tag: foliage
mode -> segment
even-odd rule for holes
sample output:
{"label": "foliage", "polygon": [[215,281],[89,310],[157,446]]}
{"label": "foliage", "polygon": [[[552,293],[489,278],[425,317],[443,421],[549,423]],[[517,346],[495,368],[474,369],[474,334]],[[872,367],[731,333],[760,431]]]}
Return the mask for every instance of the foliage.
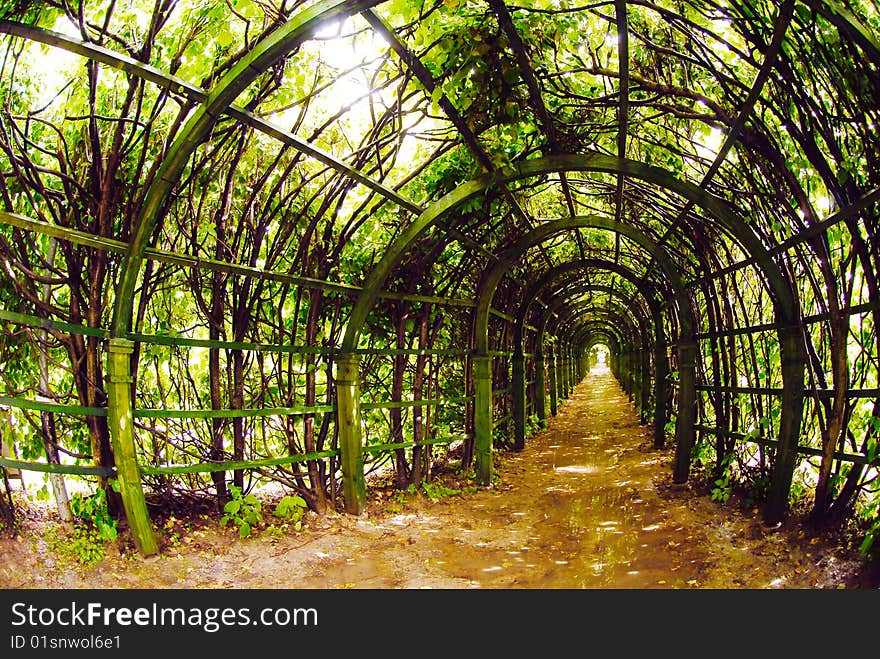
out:
{"label": "foliage", "polygon": [[[874,61],[832,21],[799,2],[766,80],[756,76],[780,19],[778,3],[627,3],[629,108],[622,107],[620,44],[610,4],[536,2],[502,3],[389,0],[374,10],[433,78],[428,82],[358,15],[279,58],[236,98],[247,111],[340,160],[334,167],[225,114],[193,150],[161,209],[141,207],[201,96],[176,84],[145,82],[131,64],[121,70],[9,35],[0,80],[0,193],[4,211],[45,221],[63,238],[0,225],[0,310],[47,319],[46,329],[4,320],[0,328],[2,396],[39,397],[62,405],[105,406],[103,334],[81,336],[63,323],[105,331],[117,311],[117,286],[126,259],[105,246],[132,239],[144,209],[158,221],[143,238],[171,259],[150,259],[138,274],[137,308],[130,330],[156,339],[138,342],[135,409],[188,411],[333,406],[333,351],[339,347],[355,294],[390,246],[426,209],[475,176],[540,156],[622,154],[698,187],[745,220],[748,240],[652,179],[581,170],[484,187],[441,216],[402,255],[366,323],[361,387],[370,403],[401,402],[418,386],[441,406],[364,410],[365,445],[472,436],[465,398],[473,393],[468,375],[473,301],[487,263],[536,221],[583,213],[617,217],[662,245],[693,304],[701,333],[700,382],[725,390],[700,400],[700,423],[743,436],[712,484],[712,499],[723,502],[740,486],[754,502],[765,494],[775,451],[753,450],[756,440],[775,439],[784,412],[776,394],[738,392],[782,387],[784,356],[774,325],[782,307],[752,249],[776,263],[801,308],[808,386],[821,390],[877,387],[878,337],[871,297],[878,288],[876,209],[870,206],[802,241],[803,230],[877,189],[880,92]],[[299,2],[84,2],[8,3],[0,15],[78,37],[209,91],[265,36],[303,8]],[[146,465],[298,455],[335,447],[335,416],[324,414],[137,419],[138,458]],[[515,308],[522,285],[575,258],[612,261],[642,280],[659,299],[673,300],[669,277],[638,245],[604,229],[564,233],[527,252],[508,272],[492,302],[505,314]],[[807,397],[801,445],[810,449],[842,448],[874,460],[880,423],[875,401],[834,402],[820,394]],[[848,469],[828,456],[800,465],[791,498],[815,492],[818,514],[844,507],[870,511],[878,496],[872,470]],[[62,449],[82,463],[112,463],[107,417],[54,414],[51,419]],[[331,460],[312,460],[301,469],[276,469],[265,475],[322,505],[333,490]],[[26,460],[43,458],[48,417],[15,408],[4,431]],[[265,522],[258,502],[242,496],[243,470],[235,470],[224,520],[246,537]],[[153,489],[208,490],[224,501],[227,473],[145,478]],[[567,282],[603,283],[644,303],[621,276],[592,269]],[[489,339],[499,356],[512,349],[509,322],[493,316]],[[663,305],[659,326],[674,347],[681,324],[675,305]],[[869,31],[878,29],[875,7],[855,0],[846,10]],[[395,456],[402,483],[412,475],[414,454],[403,450]],[[457,301],[420,306],[397,299],[400,293]],[[292,523],[305,506],[288,503],[276,517]],[[673,348],[667,389],[674,396],[679,374]],[[510,384],[500,357],[492,388]],[[242,267],[238,273],[204,267],[213,260]],[[66,231],[92,233],[98,241],[76,242]],[[712,164],[729,134],[737,138],[725,156]],[[497,419],[509,413],[509,397],[498,397]],[[109,524],[91,521],[98,537],[110,536]],[[94,503],[77,502],[83,516],[95,517]],[[590,297],[593,306],[586,319],[606,305],[604,297]],[[853,310],[841,324],[832,323],[837,308]],[[386,453],[367,456],[368,468],[389,459]],[[674,433],[674,409],[664,431]],[[529,416],[527,437],[539,429]]]}
{"label": "foliage", "polygon": [[525,422],[525,437],[529,438],[533,436],[544,428],[544,423],[538,418],[537,414],[531,414],[526,417]]}
{"label": "foliage", "polygon": [[87,527],[96,531],[98,539],[108,542],[116,540],[118,535],[117,522],[110,515],[108,511],[106,491],[99,489],[91,496],[84,496],[77,491],[71,499],[70,504],[71,512]]}
{"label": "foliage", "polygon": [[287,524],[293,525],[294,529],[298,531],[302,529],[302,520],[307,510],[307,502],[301,497],[297,495],[284,495],[276,506],[273,512],[274,516],[282,520]]}
{"label": "foliage", "polygon": [[877,541],[880,537],[880,499],[875,499],[867,504],[859,511],[860,523],[860,527],[864,529],[864,536],[859,548],[860,552],[863,556],[877,556],[880,551],[880,545]]}
{"label": "foliage", "polygon": [[254,530],[264,523],[264,518],[262,512],[262,505],[259,499],[252,493],[243,496],[241,487],[233,485],[229,487],[231,498],[224,506],[224,514],[219,522],[224,526],[230,524],[237,527],[240,538],[244,539],[250,536]]}
{"label": "foliage", "polygon": [[55,527],[51,527],[47,531],[45,537],[51,551],[63,559],[75,561],[86,567],[91,567],[105,557],[108,543],[115,541],[118,536],[117,522],[108,513],[106,491],[99,489],[93,495],[85,496],[79,492],[75,493],[70,501],[71,512],[76,516],[77,522],[70,533],[66,533]]}
{"label": "foliage", "polygon": [[421,489],[425,496],[432,501],[437,501],[441,499],[461,494],[462,490],[446,486],[441,483],[433,481],[422,483]]}

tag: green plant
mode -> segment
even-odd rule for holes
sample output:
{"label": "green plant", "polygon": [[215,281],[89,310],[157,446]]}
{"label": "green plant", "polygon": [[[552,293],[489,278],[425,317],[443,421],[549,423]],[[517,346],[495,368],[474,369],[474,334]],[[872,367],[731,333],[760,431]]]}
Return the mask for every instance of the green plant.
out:
{"label": "green plant", "polygon": [[867,529],[863,540],[859,549],[860,553],[863,557],[867,557],[870,553],[878,551],[877,547],[880,546],[880,543],[875,544],[880,535],[880,501],[874,498],[863,510],[859,511],[859,515],[866,525]]}
{"label": "green plant", "polygon": [[525,435],[527,439],[533,436],[538,432],[544,429],[545,423],[538,418],[537,414],[531,414],[525,420]]}
{"label": "green plant", "polygon": [[749,508],[766,499],[770,484],[770,480],[769,476],[756,476],[750,481],[747,493],[741,505],[745,508]]}
{"label": "green plant", "polygon": [[85,566],[91,566],[103,559],[106,554],[106,543],[116,540],[118,536],[117,521],[112,518],[108,511],[105,490],[99,489],[92,495],[84,496],[80,493],[75,493],[70,502],[71,511],[77,518],[77,523],[70,534],[59,534],[56,529],[50,529],[46,535],[46,540],[52,552],[62,557],[76,561]]}
{"label": "green plant", "polygon": [[714,480],[714,487],[711,493],[711,500],[726,503],[729,499],[733,490],[732,481],[732,471],[731,464],[734,458],[733,453],[728,453],[722,460],[722,465],[723,469],[721,477]]}
{"label": "green plant", "polygon": [[254,494],[243,495],[241,487],[232,485],[228,488],[233,498],[224,505],[224,514],[219,522],[224,526],[230,523],[237,527],[240,538],[244,539],[250,536],[253,530],[264,522],[261,502]]}
{"label": "green plant", "polygon": [[299,531],[302,527],[302,520],[307,510],[307,503],[303,498],[297,495],[285,495],[278,503],[273,512],[274,516],[283,520],[288,524],[292,524],[295,530]]}
{"label": "green plant", "polygon": [[118,536],[117,522],[110,516],[107,505],[106,493],[103,489],[99,489],[93,494],[84,498],[81,493],[75,493],[70,502],[71,512],[76,516],[89,528],[95,530],[99,539],[105,542],[114,541]]}
{"label": "green plant", "polygon": [[426,482],[422,484],[422,489],[425,495],[432,501],[436,501],[442,498],[460,494],[462,490],[447,487],[439,483],[431,482]]}

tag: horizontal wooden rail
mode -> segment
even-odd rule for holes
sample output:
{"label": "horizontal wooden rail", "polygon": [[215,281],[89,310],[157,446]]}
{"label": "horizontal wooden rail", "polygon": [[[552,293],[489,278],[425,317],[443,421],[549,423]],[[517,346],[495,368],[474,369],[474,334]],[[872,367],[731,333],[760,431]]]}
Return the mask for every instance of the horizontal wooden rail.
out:
{"label": "horizontal wooden rail", "polygon": [[70,415],[75,416],[81,415],[86,416],[107,416],[107,409],[103,407],[90,407],[74,405],[68,405],[49,402],[36,401],[27,399],[0,396],[0,406],[5,406],[20,409],[25,409]]}
{"label": "horizontal wooden rail", "polygon": [[0,466],[13,469],[42,472],[46,473],[85,476],[94,476],[106,478],[116,478],[116,471],[114,468],[93,466],[39,463],[18,460],[0,457]]}
{"label": "horizontal wooden rail", "polygon": [[[711,434],[734,438],[738,440],[762,445],[770,447],[774,447],[778,445],[778,440],[769,438],[757,437],[752,437],[743,433],[735,432],[703,425],[695,424],[694,426],[695,430]],[[833,457],[838,460],[860,464],[868,464],[867,456],[859,454],[853,454],[836,451]],[[801,454],[809,455],[817,457],[822,456],[823,453],[821,449],[801,446],[797,446],[796,451]]]}
{"label": "horizontal wooden rail", "polygon": [[[339,348],[328,348],[320,346],[287,345],[211,340],[165,335],[138,333],[128,333],[126,338],[138,343],[179,347],[238,350],[253,352],[274,352],[288,354],[315,354],[336,355],[340,353]],[[24,326],[63,331],[72,334],[93,336],[104,339],[110,339],[109,330],[47,319],[0,309],[0,320],[11,322]],[[463,349],[377,348],[359,348],[353,352],[363,355],[408,355],[449,356],[458,357],[470,355],[471,351]]]}
{"label": "horizontal wooden rail", "polygon": [[[223,261],[177,253],[148,247],[145,252],[146,259],[183,267],[216,271],[263,280],[277,281],[307,288],[314,288],[357,296],[364,290],[360,286],[291,275],[285,272],[269,270]],[[120,254],[128,254],[129,244],[123,241],[95,236],[86,232],[41,221],[0,210],[0,223],[64,240]],[[389,291],[382,291],[377,294],[379,298],[420,302],[452,306],[475,307],[477,302],[468,299],[408,294]],[[492,313],[511,322],[516,319],[496,309],[490,309]]]}
{"label": "horizontal wooden rail", "polygon": [[444,438],[439,439],[424,441],[418,443],[414,442],[402,442],[364,447],[363,452],[369,454],[398,449],[403,448],[410,448],[416,446],[425,446],[449,444],[459,441],[464,441],[460,438]]}
{"label": "horizontal wooden rail", "polygon": [[[779,329],[779,325],[772,323],[708,332],[695,333],[694,339],[705,339],[718,338],[756,333],[766,331],[771,331]],[[841,309],[841,315],[848,316],[871,312],[880,309],[880,301],[875,301]],[[805,325],[830,320],[830,314],[826,312],[803,317],[802,321]]]}
{"label": "horizontal wooden rail", "polygon": [[191,465],[177,465],[157,466],[143,465],[139,466],[141,473],[147,475],[175,475],[197,473],[206,473],[231,470],[250,469],[273,466],[279,466],[329,457],[339,456],[339,451],[334,449],[317,452],[274,458],[240,461],[228,461],[212,463],[202,463]]}
{"label": "horizontal wooden rail", "polygon": [[[780,387],[741,387],[719,386],[701,384],[694,387],[699,391],[757,395],[781,395],[784,389]],[[871,388],[873,389],[848,389],[845,395],[849,398],[871,398],[880,397],[880,389]],[[836,390],[832,389],[816,389],[804,388],[805,395],[809,397],[815,396],[821,398],[833,398],[836,394]]]}
{"label": "horizontal wooden rail", "polygon": [[[811,238],[821,234],[832,226],[857,215],[880,200],[880,189],[875,189],[845,208],[829,216],[816,224],[801,231],[796,235],[768,249],[769,256],[774,256],[784,253],[792,247],[805,242]],[[757,257],[753,256],[738,262],[734,263],[702,277],[686,282],[685,287],[690,288],[711,280],[731,273],[757,263]]]}

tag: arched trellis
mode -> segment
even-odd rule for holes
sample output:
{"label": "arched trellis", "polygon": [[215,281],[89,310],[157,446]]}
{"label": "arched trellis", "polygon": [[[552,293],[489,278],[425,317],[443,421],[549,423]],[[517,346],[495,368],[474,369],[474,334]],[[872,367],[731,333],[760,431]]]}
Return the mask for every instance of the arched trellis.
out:
{"label": "arched trellis", "polygon": [[[784,381],[776,467],[764,516],[770,523],[784,517],[796,458],[796,448],[803,407],[804,348],[801,336],[800,311],[790,284],[748,225],[723,201],[699,187],[676,178],[664,170],[631,160],[598,154],[556,156],[530,160],[502,172],[496,172],[463,184],[427,209],[393,241],[366,281],[364,289],[353,308],[342,344],[343,354],[352,352],[368,314],[393,269],[419,236],[461,204],[481,194],[494,185],[555,172],[588,171],[611,173],[643,180],[680,195],[718,221],[754,260],[771,294],[779,321]],[[684,482],[688,478],[689,454],[694,437],[696,346],[692,340],[694,319],[683,311],[689,308],[688,300],[674,266],[667,262],[665,269],[679,307],[679,388],[691,400],[683,399],[676,421],[676,482]],[[479,478],[487,483],[491,475],[491,417],[485,411],[491,409],[491,383],[487,341],[481,335],[481,316],[478,312],[476,325],[475,388],[475,427]],[[339,389],[340,414],[355,419],[354,430],[341,444],[354,461],[360,460],[359,412],[350,400],[359,393],[352,383],[357,373],[356,359],[347,356]],[[598,228],[611,228],[626,236],[650,253],[657,264],[667,260],[652,241],[632,227],[602,218],[594,218]],[[360,512],[365,496],[362,477],[347,478],[346,507],[351,512]],[[487,310],[495,287],[484,284],[494,278],[500,281],[506,266],[497,266],[482,284],[479,307]],[[356,464],[350,466],[350,473],[363,472]]]}
{"label": "arched trellis", "polygon": [[135,534],[141,551],[148,554],[158,552],[149,524],[149,518],[134,455],[130,360],[133,344],[125,337],[130,330],[136,284],[153,231],[184,168],[195,150],[207,137],[220,117],[245,89],[272,64],[289,53],[313,35],[319,27],[329,21],[350,15],[377,4],[379,0],[346,2],[331,0],[318,3],[302,12],[262,41],[228,72],[210,92],[206,101],[197,108],[165,156],[158,175],[148,189],[132,235],[124,262],[115,300],[108,360],[108,403],[110,428],[116,450],[122,459],[118,477],[127,516],[134,527],[143,530]]}
{"label": "arched trellis", "polygon": [[[647,305],[651,313],[654,329],[655,407],[653,418],[665,420],[667,405],[665,393],[665,381],[668,370],[667,350],[668,341],[664,331],[662,316],[664,306],[657,291],[635,273],[615,262],[602,259],[573,260],[547,272],[539,278],[524,292],[517,316],[514,338],[516,346],[522,341],[524,322],[534,302],[545,290],[556,282],[557,278],[575,277],[582,272],[607,272],[619,276],[633,286]],[[663,448],[665,444],[665,431],[662,423],[655,425],[654,444],[655,448]],[[541,337],[551,316],[543,315],[537,335]],[[542,358],[542,341],[537,343],[538,359]],[[556,414],[555,403],[551,413]]]}
{"label": "arched trellis", "polygon": [[[833,23],[844,35],[858,43],[869,58],[876,62],[880,61],[877,55],[877,45],[871,34],[850,17],[847,12],[834,3],[817,0],[809,0],[805,4],[818,12]],[[119,383],[119,387],[111,385],[109,389],[110,393],[117,396],[118,404],[110,404],[111,415],[117,410],[123,409],[127,406],[122,398],[126,395],[122,385],[130,375],[125,372],[125,353],[124,334],[116,333],[114,342],[111,346],[112,350],[108,360],[108,370],[111,374],[111,382]],[[332,3],[326,2],[315,5],[313,25],[321,23],[335,15],[344,15],[358,11],[361,6],[371,6],[379,3]],[[121,417],[113,420],[112,426],[121,429],[131,420]],[[218,100],[212,107],[221,112],[224,101]],[[132,70],[139,75],[147,68],[139,69],[136,62]],[[138,266],[130,268],[131,277],[136,277]],[[129,483],[136,477],[132,472],[125,477]],[[313,20],[304,13],[297,20]],[[783,365],[791,373],[796,371],[795,367]],[[421,209],[409,207],[403,206],[417,212]],[[157,80],[161,80],[162,73],[158,73]],[[780,443],[781,453],[785,447]],[[124,457],[120,448],[120,459]],[[284,49],[279,47],[278,53]],[[130,517],[134,514],[129,510]],[[95,48],[91,53],[97,53]],[[342,4],[349,5],[342,8]],[[779,432],[783,437],[785,433]],[[206,119],[209,124],[211,119]],[[149,231],[144,234],[149,236]],[[357,405],[356,400],[352,405]],[[232,101],[230,92],[230,103]],[[796,333],[796,329],[791,332]],[[124,492],[128,491],[127,487]]]}
{"label": "arched trellis", "polygon": [[[569,305],[568,323],[571,327],[565,328],[565,320],[560,321],[556,328],[557,332],[567,333],[573,337],[572,343],[580,351],[587,349],[582,345],[581,330],[584,323],[599,314],[614,314],[628,331],[628,340],[619,355],[625,359],[625,372],[616,374],[628,393],[635,397],[635,401],[643,419],[646,417],[650,387],[650,364],[651,334],[648,321],[626,304],[621,305],[615,300],[610,300],[601,305],[591,300],[582,300]],[[614,296],[623,295],[618,291],[610,287],[586,287],[586,290],[601,290]]]}
{"label": "arched trellis", "polygon": [[[580,325],[573,335],[573,341],[583,352],[586,361],[590,349],[600,343],[606,344],[610,350],[610,368],[617,379],[621,382],[625,380],[627,373],[621,369],[620,359],[625,355],[627,344],[621,344],[619,340],[615,338],[614,332],[615,326],[612,319],[604,317],[600,315]],[[609,342],[609,338],[614,340]]]}
{"label": "arched trellis", "polygon": [[[571,304],[571,298],[585,293],[602,292],[620,301],[627,310],[627,315],[637,319],[643,339],[645,355],[647,358],[649,327],[651,321],[645,310],[635,303],[635,299],[615,287],[601,284],[578,283],[552,295],[547,306],[551,313],[558,316],[562,310]],[[525,412],[524,386],[521,386],[514,380],[514,412],[515,446],[524,446]],[[523,317],[517,317],[514,337],[514,374],[517,368],[517,360],[524,359],[524,355],[517,352],[520,348],[519,338],[524,324]],[[543,331],[546,326],[542,325],[540,332],[536,332],[534,340],[536,344],[535,355],[542,355]],[[650,386],[649,382],[645,381],[640,392],[641,401],[646,404],[647,396],[644,386]],[[544,420],[544,407],[539,405],[538,419]],[[543,371],[537,381],[539,390],[544,383]],[[647,409],[644,404],[642,409],[644,418]]]}
{"label": "arched trellis", "polygon": [[[678,318],[682,333],[682,343],[687,346],[692,343],[693,313],[680,282],[680,275],[666,255],[646,236],[634,228],[604,217],[575,217],[547,222],[525,235],[505,251],[482,279],[478,295],[475,320],[475,436],[478,478],[484,483],[491,483],[492,411],[491,357],[489,351],[489,334],[488,329],[489,311],[496,288],[511,266],[530,248],[562,232],[580,228],[606,229],[620,233],[635,242],[655,259],[674,292],[676,303],[680,311]],[[688,415],[684,413],[676,439],[682,446],[675,477],[686,479],[690,448],[693,442],[693,418],[688,425]],[[687,398],[695,400],[694,382],[692,378],[689,386],[682,384],[681,407],[692,407]],[[515,380],[522,378],[521,361],[515,360]],[[683,374],[683,381],[688,382],[688,376]],[[570,364],[573,357],[567,355]]]}
{"label": "arched trellis", "polygon": [[[584,302],[571,309],[569,314],[554,330],[570,347],[571,354],[575,355],[576,375],[580,378],[586,370],[583,364],[583,358],[585,337],[589,335],[597,325],[615,328],[618,334],[617,348],[613,354],[615,358],[614,370],[626,393],[635,398],[638,405],[642,404],[641,396],[647,385],[643,380],[644,373],[642,359],[646,352],[639,349],[645,338],[627,310],[613,307],[595,306],[589,302]],[[637,382],[640,386],[639,390],[634,389]]]}

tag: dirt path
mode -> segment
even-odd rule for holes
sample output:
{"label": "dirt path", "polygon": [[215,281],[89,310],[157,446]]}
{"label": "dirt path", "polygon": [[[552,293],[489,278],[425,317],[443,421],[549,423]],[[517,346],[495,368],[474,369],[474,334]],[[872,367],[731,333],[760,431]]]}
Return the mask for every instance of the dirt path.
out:
{"label": "dirt path", "polygon": [[671,451],[653,451],[649,429],[641,426],[616,381],[607,373],[591,373],[551,421],[547,430],[530,439],[525,452],[504,455],[499,484],[491,488],[432,501],[415,495],[399,506],[375,507],[360,519],[344,515],[310,516],[306,531],[276,538],[265,534],[244,541],[214,526],[186,531],[160,558],[110,557],[87,571],[57,564],[34,537],[0,544],[0,587],[185,588],[543,588],[834,588],[859,586],[858,556],[788,528],[766,529],[753,511],[741,511],[731,503],[722,506],[688,488],[671,488],[670,473]]}

